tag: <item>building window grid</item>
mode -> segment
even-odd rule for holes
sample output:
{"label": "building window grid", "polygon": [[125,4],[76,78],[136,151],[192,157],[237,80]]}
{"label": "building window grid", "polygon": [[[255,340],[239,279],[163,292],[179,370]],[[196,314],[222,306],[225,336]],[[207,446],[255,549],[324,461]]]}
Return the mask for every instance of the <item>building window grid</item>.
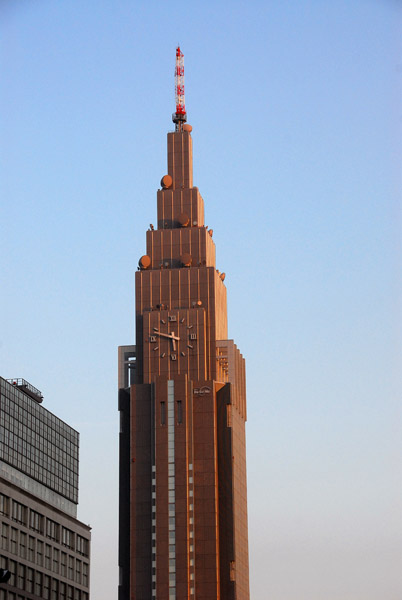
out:
{"label": "building window grid", "polygon": [[43,482],[54,490],[75,501],[78,495],[78,458],[79,438],[78,433],[17,389],[2,381],[2,410],[0,414],[1,423],[5,429],[4,440],[0,440],[0,458],[34,478]]}
{"label": "building window grid", "polygon": [[[69,486],[63,484],[63,491],[67,492],[72,486],[78,489],[78,434],[40,406],[44,414],[34,414],[38,412],[37,406],[29,406],[29,399],[24,395],[22,402],[18,397],[18,390],[12,389],[12,398],[2,395],[2,410],[5,405],[9,410],[7,415],[2,411],[0,415],[1,423],[6,427],[4,439],[0,444],[0,458],[30,475],[34,474],[38,480],[45,466],[50,465],[51,470],[46,474],[46,483],[54,489],[57,475],[69,480]],[[15,585],[17,579],[19,588],[44,598],[58,598],[58,580],[51,586],[51,580],[48,575],[43,588],[42,583],[43,574],[21,564],[17,571],[17,562],[4,558],[4,566],[2,560],[2,568],[8,567],[12,573],[10,584]],[[10,515],[10,498],[0,493],[0,513],[23,525],[27,525],[37,533],[44,534],[44,516],[15,501],[11,503],[12,510]],[[43,566],[43,542],[25,533],[13,528],[13,550],[16,555],[18,547],[20,556],[34,562],[36,549],[39,566]],[[50,426],[55,427],[56,422],[67,436],[64,440],[65,466],[62,470],[57,462],[61,455],[61,450],[57,444],[61,439],[59,434],[53,430],[48,431]],[[8,525],[3,522],[1,532],[2,549],[6,550],[9,542]],[[70,597],[75,600],[79,599],[88,600],[88,594],[72,587]],[[88,586],[88,564],[82,562],[82,580],[84,587]],[[82,554],[88,555],[89,541],[83,537]],[[49,545],[46,545],[45,559],[49,560]],[[47,531],[48,537],[54,539],[54,527],[52,532]],[[27,473],[29,466],[34,469],[34,473]],[[49,454],[49,461],[44,459],[44,454]],[[75,466],[77,473],[70,473]],[[57,572],[57,562],[53,567]],[[72,546],[74,539],[74,532],[72,536]],[[49,441],[43,438],[48,435]]]}
{"label": "building window grid", "polygon": [[[34,594],[44,600],[66,600],[65,594],[67,586],[64,582],[60,582],[57,578],[52,577],[32,568],[6,557],[1,557],[0,564],[1,568],[10,570],[12,575],[10,580],[9,585],[29,594]],[[70,586],[71,590],[71,598],[74,600],[88,600],[88,593],[76,587]],[[82,573],[86,578],[82,585],[87,588],[88,582],[88,564],[82,563],[83,568]],[[17,597],[25,600],[25,595]]]}

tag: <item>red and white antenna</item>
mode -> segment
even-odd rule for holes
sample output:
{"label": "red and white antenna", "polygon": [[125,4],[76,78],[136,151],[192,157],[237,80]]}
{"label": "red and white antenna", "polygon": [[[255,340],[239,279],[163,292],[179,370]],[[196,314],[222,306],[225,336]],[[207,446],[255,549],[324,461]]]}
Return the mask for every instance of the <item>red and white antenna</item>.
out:
{"label": "red and white antenna", "polygon": [[176,50],[175,82],[175,91],[176,111],[172,117],[173,121],[176,125],[176,131],[180,131],[182,128],[182,124],[186,122],[187,118],[185,107],[184,80],[184,56],[179,46],[178,46]]}

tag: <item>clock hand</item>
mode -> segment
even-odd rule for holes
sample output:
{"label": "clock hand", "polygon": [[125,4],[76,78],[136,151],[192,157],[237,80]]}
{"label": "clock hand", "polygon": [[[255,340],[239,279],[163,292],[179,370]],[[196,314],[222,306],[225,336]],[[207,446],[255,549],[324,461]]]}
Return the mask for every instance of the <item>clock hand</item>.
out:
{"label": "clock hand", "polygon": [[180,337],[174,335],[174,331],[170,334],[163,333],[154,328],[154,330],[155,334],[160,336],[169,338],[173,340],[180,341]]}

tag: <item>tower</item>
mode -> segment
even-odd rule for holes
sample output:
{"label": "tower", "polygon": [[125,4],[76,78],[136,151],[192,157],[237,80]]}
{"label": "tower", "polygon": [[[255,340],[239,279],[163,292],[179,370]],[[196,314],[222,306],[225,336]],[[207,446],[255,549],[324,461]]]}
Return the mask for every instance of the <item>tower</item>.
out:
{"label": "tower", "polygon": [[245,382],[245,361],[233,341],[227,339],[227,315],[225,275],[216,269],[213,232],[204,225],[204,202],[197,187],[193,186],[191,126],[186,123],[183,56],[179,47],[176,51],[176,112],[172,115],[176,130],[167,134],[168,174],[163,177],[157,195],[157,228],[151,227],[146,234],[146,254],[141,257],[136,275],[136,345],[119,347],[120,475],[119,565],[120,569],[119,600],[249,600],[245,435],[246,405]]}

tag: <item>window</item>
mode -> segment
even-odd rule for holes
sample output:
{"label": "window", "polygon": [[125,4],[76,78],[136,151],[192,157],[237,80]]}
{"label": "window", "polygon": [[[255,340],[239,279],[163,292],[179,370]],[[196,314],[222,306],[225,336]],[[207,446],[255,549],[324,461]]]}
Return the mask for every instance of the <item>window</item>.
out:
{"label": "window", "polygon": [[31,529],[37,532],[42,533],[43,531],[43,516],[32,509],[30,512],[30,520],[29,525]]}
{"label": "window", "polygon": [[39,540],[37,540],[37,557],[36,561],[39,566],[43,566],[43,542]]}
{"label": "window", "polygon": [[26,558],[26,535],[25,533],[20,531],[19,548],[19,556],[22,558]]}
{"label": "window", "polygon": [[64,527],[62,529],[62,544],[67,547],[71,549],[74,549],[74,533],[70,530]]}
{"label": "window", "polygon": [[179,424],[183,423],[182,422],[182,401],[177,401],[177,419]]}
{"label": "window", "polygon": [[8,545],[9,527],[6,523],[2,523],[1,536],[1,548],[4,550],[8,550]]}
{"label": "window", "polygon": [[58,588],[59,588],[57,579],[52,579],[51,582],[51,600],[58,600],[59,597],[58,592]]}
{"label": "window", "polygon": [[161,414],[161,425],[165,425],[166,423],[166,411],[165,402],[161,402],[160,404]]}
{"label": "window", "polygon": [[45,544],[45,568],[49,570],[51,570],[51,547],[49,544]]}
{"label": "window", "polygon": [[227,404],[226,407],[227,425],[227,427],[232,427],[232,406],[229,404]]}
{"label": "window", "polygon": [[34,578],[34,570],[31,568],[27,567],[26,576],[26,591],[30,593],[33,593]]}
{"label": "window", "polygon": [[25,566],[19,563],[18,568],[17,586],[20,590],[24,590],[25,588]]}
{"label": "window", "polygon": [[16,565],[17,565],[16,561],[12,560],[9,559],[8,563],[8,567],[7,567],[11,574],[11,578],[9,580],[8,584],[12,587],[16,587]]}
{"label": "window", "polygon": [[7,559],[5,556],[1,556],[0,554],[0,568],[5,569],[6,569],[10,570],[10,566],[7,561]]}
{"label": "window", "polygon": [[17,554],[17,545],[18,535],[18,531],[16,528],[12,527],[11,528],[11,539],[10,550],[13,554]]}
{"label": "window", "polygon": [[77,559],[76,558],[75,564],[76,562],[76,572],[75,581],[80,584],[81,584],[81,564],[82,566],[81,560]]}
{"label": "window", "polygon": [[89,556],[89,543],[87,539],[79,535],[77,535],[77,545],[76,549],[78,553],[84,556]]}
{"label": "window", "polygon": [[61,576],[66,577],[67,575],[67,556],[65,552],[61,552]]}
{"label": "window", "polygon": [[42,597],[42,573],[38,571],[36,571],[35,574],[35,595],[39,596],[37,597]]}
{"label": "window", "polygon": [[66,600],[67,596],[66,595],[66,584],[63,582],[59,582],[60,594],[60,600]]}
{"label": "window", "polygon": [[59,550],[55,548],[53,548],[53,569],[52,569],[54,573],[58,574],[59,570]]}
{"label": "window", "polygon": [[50,519],[46,519],[46,536],[50,539],[54,540],[55,541],[59,541],[59,524],[54,521]]}
{"label": "window", "polygon": [[6,516],[8,516],[9,504],[9,499],[8,497],[1,493],[0,494],[0,514],[2,514]]}
{"label": "window", "polygon": [[88,565],[87,563],[83,563],[82,568],[82,574],[83,572],[82,581],[82,585],[86,587],[88,587]]}
{"label": "window", "polygon": [[35,538],[31,536],[29,536],[28,541],[28,559],[30,562],[34,562],[35,560]]}
{"label": "window", "polygon": [[74,559],[72,556],[68,556],[68,578],[72,580],[74,579]]}
{"label": "window", "polygon": [[13,500],[12,503],[12,512],[11,516],[12,520],[13,520],[21,524],[26,524],[26,513],[27,509],[25,506],[18,502]]}
{"label": "window", "polygon": [[43,580],[43,599],[46,600],[50,600],[50,577],[46,575],[44,575]]}

